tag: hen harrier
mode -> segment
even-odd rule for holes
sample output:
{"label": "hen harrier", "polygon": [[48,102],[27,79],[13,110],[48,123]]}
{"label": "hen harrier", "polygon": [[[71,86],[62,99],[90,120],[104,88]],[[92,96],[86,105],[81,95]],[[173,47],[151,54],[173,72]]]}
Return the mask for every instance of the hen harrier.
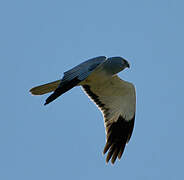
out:
{"label": "hen harrier", "polygon": [[48,93],[54,91],[46,100],[45,105],[47,105],[58,97],[72,88],[76,86],[82,86],[84,91],[92,101],[96,104],[103,114],[106,132],[106,144],[103,151],[104,155],[108,151],[106,162],[108,163],[111,158],[112,165],[116,161],[117,157],[120,159],[123,153],[125,146],[129,141],[133,130],[135,118],[135,111],[136,101],[135,88],[133,84],[123,80],[116,75],[127,67],[130,67],[129,63],[121,57],[112,57],[108,58],[104,56],[94,58],[90,59],[82,63],[68,71],[65,72],[63,78],[59,80],[32,88],[30,91],[33,95],[40,95]]}

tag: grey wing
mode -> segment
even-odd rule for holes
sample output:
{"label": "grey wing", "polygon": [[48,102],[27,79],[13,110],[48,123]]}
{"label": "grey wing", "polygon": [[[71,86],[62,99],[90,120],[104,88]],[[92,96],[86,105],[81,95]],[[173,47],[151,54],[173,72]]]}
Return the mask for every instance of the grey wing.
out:
{"label": "grey wing", "polygon": [[64,75],[58,87],[54,92],[54,93],[49,96],[46,100],[45,104],[44,105],[48,104],[54,100],[58,97],[74,87],[87,78],[93,71],[94,70],[107,59],[106,58],[105,56],[100,56],[88,60],[80,64],[68,71],[64,72]]}
{"label": "grey wing", "polygon": [[107,58],[104,56],[100,56],[98,57],[92,58],[76,66],[70,70],[65,72],[64,71],[64,76],[62,80],[63,82],[65,81],[69,81],[76,77],[82,81],[89,76],[90,73],[99,65],[104,62]]}

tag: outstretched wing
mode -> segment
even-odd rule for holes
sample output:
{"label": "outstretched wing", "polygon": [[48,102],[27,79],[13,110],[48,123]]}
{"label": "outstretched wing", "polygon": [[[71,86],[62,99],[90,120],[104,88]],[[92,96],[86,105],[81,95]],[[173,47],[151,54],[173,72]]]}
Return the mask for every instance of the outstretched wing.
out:
{"label": "outstretched wing", "polygon": [[54,93],[49,96],[46,100],[45,104],[44,105],[48,104],[54,100],[58,97],[72,88],[76,86],[81,82],[87,78],[98,66],[106,60],[106,57],[104,56],[98,56],[100,57],[93,58],[86,61],[82,63],[68,71],[64,73],[64,75],[58,87],[58,88],[55,89]]}
{"label": "outstretched wing", "polygon": [[101,84],[93,83],[87,85],[83,85],[84,90],[87,94],[94,102],[98,106],[102,112],[104,117],[104,121],[106,129],[106,144],[104,148],[104,155],[108,150],[108,154],[106,158],[107,164],[110,159],[113,164],[118,156],[119,160],[123,153],[126,144],[129,140],[133,131],[135,115],[135,105],[136,101],[135,90],[134,86],[131,83],[121,80],[117,75],[112,77],[107,81]]}

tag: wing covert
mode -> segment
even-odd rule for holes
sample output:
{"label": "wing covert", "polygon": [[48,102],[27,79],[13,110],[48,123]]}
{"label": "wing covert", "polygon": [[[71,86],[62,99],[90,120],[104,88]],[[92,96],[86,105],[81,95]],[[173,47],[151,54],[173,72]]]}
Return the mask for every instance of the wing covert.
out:
{"label": "wing covert", "polygon": [[98,56],[100,57],[96,57],[88,60],[76,66],[70,70],[69,70],[65,72],[64,71],[64,75],[62,79],[63,83],[65,81],[69,81],[74,78],[77,77],[82,81],[83,80],[88,77],[91,72],[96,69],[97,66],[104,62],[107,58],[104,56]]}

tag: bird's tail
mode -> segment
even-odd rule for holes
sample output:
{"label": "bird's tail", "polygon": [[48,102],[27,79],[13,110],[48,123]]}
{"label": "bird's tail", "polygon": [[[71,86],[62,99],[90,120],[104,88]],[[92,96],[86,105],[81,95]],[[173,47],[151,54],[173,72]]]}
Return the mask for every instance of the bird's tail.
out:
{"label": "bird's tail", "polygon": [[30,88],[30,93],[34,95],[42,95],[56,90],[56,89],[59,85],[61,81],[62,80],[59,80],[52,82],[38,86],[34,87],[31,89]]}

